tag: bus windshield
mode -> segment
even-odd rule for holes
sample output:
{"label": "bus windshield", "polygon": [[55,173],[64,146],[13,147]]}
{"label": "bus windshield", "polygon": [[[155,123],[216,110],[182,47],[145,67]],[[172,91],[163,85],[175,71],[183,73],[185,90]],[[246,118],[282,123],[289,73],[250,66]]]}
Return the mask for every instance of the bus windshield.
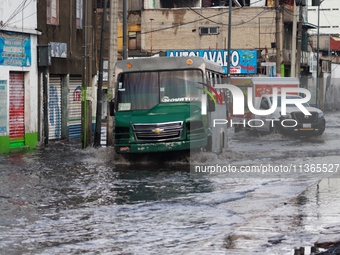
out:
{"label": "bus windshield", "polygon": [[203,73],[199,70],[175,70],[173,71],[164,71],[125,73],[121,74],[119,78],[117,101],[118,103],[118,111],[141,110],[149,109],[160,103],[174,103],[200,101],[201,99],[201,90],[197,88],[200,86],[199,83],[203,82]]}

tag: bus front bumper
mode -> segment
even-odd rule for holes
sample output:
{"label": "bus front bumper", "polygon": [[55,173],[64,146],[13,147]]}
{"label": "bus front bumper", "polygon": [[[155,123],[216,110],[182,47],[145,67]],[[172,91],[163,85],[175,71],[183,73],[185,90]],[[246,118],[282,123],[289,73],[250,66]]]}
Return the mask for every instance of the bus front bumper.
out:
{"label": "bus front bumper", "polygon": [[115,148],[116,153],[139,153],[160,152],[173,151],[188,150],[196,148],[198,148],[206,146],[207,142],[207,137],[199,139],[180,141],[159,142],[155,143],[151,143],[129,144],[115,144],[114,148]]}

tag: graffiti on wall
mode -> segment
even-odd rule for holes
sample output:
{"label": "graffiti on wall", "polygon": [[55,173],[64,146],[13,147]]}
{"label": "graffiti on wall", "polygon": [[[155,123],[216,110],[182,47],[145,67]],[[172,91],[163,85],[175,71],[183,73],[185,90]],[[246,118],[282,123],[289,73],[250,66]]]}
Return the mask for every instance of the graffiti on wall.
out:
{"label": "graffiti on wall", "polygon": [[73,92],[73,101],[76,102],[80,102],[81,100],[81,87],[79,86],[77,86],[75,90]]}
{"label": "graffiti on wall", "polygon": [[49,109],[50,117],[49,115],[50,125],[53,126],[54,126],[55,132],[55,138],[60,138],[61,130],[61,117],[59,103],[60,105],[59,98],[57,88],[54,86],[50,86],[49,95]]}
{"label": "graffiti on wall", "polygon": [[0,133],[3,132],[7,132],[7,120],[8,116],[7,111],[7,81],[5,80],[0,80]]}

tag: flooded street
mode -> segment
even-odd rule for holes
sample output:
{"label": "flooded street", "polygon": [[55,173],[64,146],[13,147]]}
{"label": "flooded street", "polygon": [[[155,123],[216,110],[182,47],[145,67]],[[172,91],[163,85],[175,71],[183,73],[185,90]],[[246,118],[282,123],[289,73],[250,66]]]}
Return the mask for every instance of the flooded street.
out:
{"label": "flooded street", "polygon": [[[320,239],[340,233],[340,179],[333,177],[340,169],[321,174],[312,171],[286,176],[267,175],[244,178],[226,174],[205,174],[196,179],[191,175],[188,157],[167,160],[163,158],[158,160],[138,158],[133,163],[114,153],[112,148],[90,148],[82,150],[79,143],[62,142],[51,142],[49,148],[23,153],[14,153],[0,156],[0,254],[209,254],[294,254],[294,248],[310,247]],[[203,156],[199,153],[191,155],[191,164],[229,164],[238,167],[256,164],[329,164],[340,164],[340,113],[326,113],[327,128],[322,137],[302,138],[288,138],[278,134],[260,136],[243,132],[234,134],[230,131],[228,147],[221,155],[210,154]]]}

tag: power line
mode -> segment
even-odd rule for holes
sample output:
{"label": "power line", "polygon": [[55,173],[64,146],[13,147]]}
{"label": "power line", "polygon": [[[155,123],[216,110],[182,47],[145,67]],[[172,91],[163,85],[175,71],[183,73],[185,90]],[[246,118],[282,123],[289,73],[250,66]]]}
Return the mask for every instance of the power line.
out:
{"label": "power line", "polygon": [[7,20],[7,21],[3,23],[0,27],[1,28],[7,25],[8,25],[9,22],[27,7],[29,6],[29,4],[33,1],[31,0],[26,4],[26,2],[29,0],[23,0],[19,5],[14,11],[11,15]]}
{"label": "power line", "polygon": [[10,22],[6,24],[14,24],[21,21],[26,19],[38,13],[36,12],[33,13],[27,16],[22,19],[18,20],[14,22]]}
{"label": "power line", "polygon": [[[182,0],[181,0],[188,8],[200,16],[204,19],[208,20],[209,21],[218,25],[227,26],[229,26],[229,24],[228,24],[217,22],[214,21],[209,18],[206,17],[198,12]],[[266,10],[269,8],[267,7],[266,6],[263,10],[254,17],[251,19],[245,22],[240,23],[236,24],[231,24],[231,26],[237,26],[245,24],[250,22],[260,15]],[[236,10],[244,8],[245,7],[240,7],[240,8],[233,9]],[[221,15],[225,13],[227,12],[222,12]],[[231,7],[229,6],[229,8],[233,8]],[[228,11],[229,13],[229,10]]]}
{"label": "power line", "polygon": [[[202,18],[200,19],[191,21],[184,23],[163,28],[157,29],[152,30],[152,32],[156,32],[163,31],[169,29],[175,28],[186,25],[190,24],[204,20],[204,18]],[[267,6],[266,8],[256,15],[256,16],[249,20],[241,23],[235,24],[230,25],[232,26],[239,26],[250,22],[253,20],[257,17],[261,15],[261,14],[269,9]],[[220,13],[208,17],[204,17],[209,19],[211,18],[225,14],[228,11]],[[151,33],[151,31],[147,31],[145,32],[141,32],[141,34],[147,34]],[[223,25],[228,26],[228,24],[219,23],[221,24],[219,25]],[[119,36],[118,39],[123,38],[123,36]],[[238,8],[236,9],[240,9],[242,8]]]}

